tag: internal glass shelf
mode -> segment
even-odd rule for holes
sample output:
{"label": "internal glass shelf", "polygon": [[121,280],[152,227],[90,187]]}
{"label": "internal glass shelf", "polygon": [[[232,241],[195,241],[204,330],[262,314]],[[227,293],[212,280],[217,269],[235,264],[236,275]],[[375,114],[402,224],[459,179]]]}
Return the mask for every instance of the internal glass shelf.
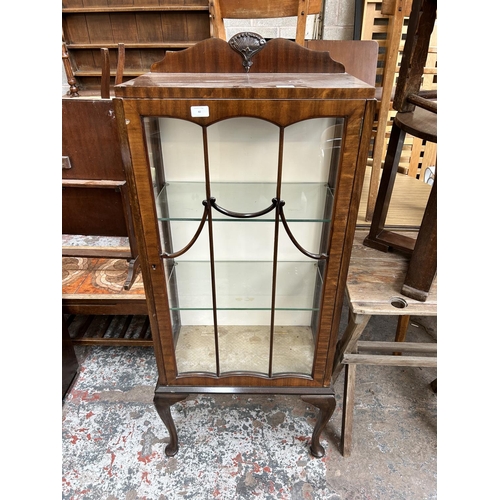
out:
{"label": "internal glass shelf", "polygon": [[[324,183],[283,183],[281,193],[281,200],[285,201],[284,212],[287,222],[329,222],[331,209],[333,201],[333,191]],[[202,201],[206,199],[206,192],[205,183],[199,182],[172,182],[166,184],[161,190],[156,200],[158,217],[162,221],[200,221],[204,210]],[[211,183],[211,196],[215,198],[217,205],[232,212],[243,213],[254,213],[264,210],[272,204],[272,199],[276,197],[276,183]],[[266,222],[274,221],[276,211],[272,211],[260,217],[249,219],[236,219],[240,221],[250,220],[256,222],[262,221]],[[235,218],[226,216],[212,209],[212,217],[214,221],[235,221]]]}
{"label": "internal glass shelf", "polygon": [[[234,262],[215,262],[216,299],[218,311],[271,311],[273,268],[272,262],[232,261]],[[277,269],[275,307],[276,311],[315,311],[319,309],[313,305],[314,297],[322,287],[322,269],[325,261],[309,261],[299,262],[278,262]],[[213,311],[211,271],[209,262],[180,261],[174,262],[169,275],[168,283],[171,302],[170,307],[172,311]],[[265,319],[269,322],[269,314],[265,313]]]}

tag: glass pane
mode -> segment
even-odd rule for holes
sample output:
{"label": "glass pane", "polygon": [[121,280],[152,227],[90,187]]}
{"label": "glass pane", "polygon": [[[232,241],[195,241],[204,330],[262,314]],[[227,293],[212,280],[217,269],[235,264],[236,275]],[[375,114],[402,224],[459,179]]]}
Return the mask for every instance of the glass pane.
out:
{"label": "glass pane", "polygon": [[161,137],[161,141],[162,159],[166,182],[180,182],[184,181],[193,182],[193,181],[204,182],[205,176],[202,128],[196,124],[185,120],[170,118],[158,118]]}
{"label": "glass pane", "polygon": [[[289,373],[297,373],[305,375],[311,375],[313,366],[315,344],[311,327],[309,326],[276,326],[274,333],[273,367],[272,366],[273,375]],[[298,321],[293,317],[301,315],[295,312],[289,312],[285,315],[293,321]],[[277,312],[278,319],[284,315]]]}
{"label": "glass pane", "polygon": [[261,224],[251,221],[243,223],[231,217],[228,222],[218,222],[214,223],[214,253],[216,261],[263,261],[272,262],[273,256],[274,224]]}
{"label": "glass pane", "polygon": [[[233,320],[227,321],[231,316],[227,314],[218,314],[218,324],[269,324],[271,304],[272,276],[272,262],[255,262],[244,261],[240,262],[216,262],[215,268],[217,296],[217,309],[222,310],[246,310],[248,314],[235,316]],[[263,316],[259,311],[265,310]]]}
{"label": "glass pane", "polygon": [[260,119],[243,117],[229,119],[218,122],[208,127],[207,131],[209,147],[210,182],[241,182],[245,183],[260,182],[276,183],[278,162],[279,144],[279,128],[271,123]]}
{"label": "glass pane", "polygon": [[283,169],[283,183],[300,182],[326,182],[333,188],[335,183],[329,182],[336,174],[342,142],[343,118],[317,118],[299,122],[288,127],[285,130]]}
{"label": "glass pane", "polygon": [[177,369],[178,373],[196,372],[204,372],[216,375],[215,340],[213,326],[205,326],[183,325],[180,330],[180,333],[177,341],[175,350],[177,363]]}
{"label": "glass pane", "polygon": [[[297,123],[285,129],[282,200],[286,201],[283,210],[289,229],[297,243],[307,252],[320,255],[327,248],[338,163],[342,141],[343,119],[321,118]],[[276,305],[272,375],[288,373],[312,374],[316,339],[318,332],[319,308],[321,299],[325,261],[313,259],[300,251],[286,233],[281,226],[276,285]],[[303,186],[303,190],[287,191],[289,185]],[[307,213],[307,218],[295,217],[295,209],[300,213]]]}
{"label": "glass pane", "polygon": [[[294,238],[303,249],[311,253],[319,254],[322,246],[322,240],[325,229],[325,227],[329,227],[329,223],[310,222],[306,224],[302,222],[291,221],[287,223]],[[280,228],[278,260],[291,261],[299,261],[306,260],[310,261],[311,259],[299,251],[290,238],[282,225]]]}
{"label": "glass pane", "polygon": [[[220,363],[221,373],[235,372],[252,372],[267,375],[269,371],[270,333],[268,324],[263,325],[253,324],[240,324],[245,322],[247,317],[245,312],[243,321],[236,318],[241,312],[233,312],[230,316],[234,323],[230,325],[220,325],[219,330]],[[268,310],[267,315],[267,323],[269,323],[270,312]]]}
{"label": "glass pane", "polygon": [[168,275],[168,285],[169,303],[174,333],[178,373],[191,372],[203,372],[216,373],[215,345],[215,335],[211,289],[211,273],[209,261],[197,262],[167,259],[166,264]]}

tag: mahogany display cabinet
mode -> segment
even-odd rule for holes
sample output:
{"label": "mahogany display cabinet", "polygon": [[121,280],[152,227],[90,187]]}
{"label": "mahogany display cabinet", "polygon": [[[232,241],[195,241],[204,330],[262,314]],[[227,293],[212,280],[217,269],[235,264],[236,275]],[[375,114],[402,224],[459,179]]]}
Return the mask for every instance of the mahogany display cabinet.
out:
{"label": "mahogany display cabinet", "polygon": [[313,456],[323,456],[320,434],[335,409],[335,398],[331,378],[340,316],[373,119],[375,89],[345,72],[343,65],[332,60],[327,52],[315,52],[283,39],[267,41],[252,33],[240,33],[228,41],[209,39],[181,52],[169,53],[146,74],[115,87],[115,110],[121,128],[122,150],[128,180],[159,376],[153,401],[169,432],[168,457],[178,452],[178,438],[169,407],[193,394],[294,394],[320,409],[310,445]]}

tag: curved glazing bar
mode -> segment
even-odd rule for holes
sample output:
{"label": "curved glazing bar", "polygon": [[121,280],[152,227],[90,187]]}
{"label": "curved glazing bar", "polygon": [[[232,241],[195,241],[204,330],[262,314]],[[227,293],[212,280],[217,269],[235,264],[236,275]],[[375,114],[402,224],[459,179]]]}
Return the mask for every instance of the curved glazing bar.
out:
{"label": "curved glazing bar", "polygon": [[159,257],[168,258],[175,258],[180,256],[187,252],[194,244],[197,240],[203,228],[207,218],[209,210],[209,206],[206,200],[203,200],[202,204],[205,206],[204,210],[200,224],[195,234],[189,243],[182,249],[180,251],[169,254],[170,253],[162,252]]}
{"label": "curved glazing bar", "polygon": [[[216,198],[211,196],[210,200],[210,204],[214,209],[223,214],[230,217],[237,218],[256,218],[266,214],[274,210],[278,203],[278,199],[273,197],[272,204],[268,207],[258,212],[252,213],[242,213],[230,211],[216,204]],[[206,201],[203,202],[206,203]]]}
{"label": "curved glazing bar", "polygon": [[328,255],[324,253],[318,254],[312,253],[304,249],[297,241],[293,235],[288,225],[285,217],[283,208],[286,201],[280,200],[278,206],[279,215],[285,229],[290,239],[297,249],[302,253],[310,258],[318,260],[327,259]]}

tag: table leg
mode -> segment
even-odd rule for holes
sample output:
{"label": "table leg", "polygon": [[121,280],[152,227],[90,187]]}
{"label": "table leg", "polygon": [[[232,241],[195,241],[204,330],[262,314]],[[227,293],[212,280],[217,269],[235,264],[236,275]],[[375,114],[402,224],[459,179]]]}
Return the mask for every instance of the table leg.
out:
{"label": "table leg", "polygon": [[343,402],[342,421],[341,440],[340,444],[341,452],[344,457],[349,457],[351,452],[352,444],[352,432],[353,420],[354,400],[356,368],[356,364],[347,364],[345,370],[344,391]]}
{"label": "table leg", "polygon": [[370,315],[354,314],[350,309],[349,314],[349,321],[342,337],[337,344],[332,379],[332,385],[345,365],[345,372],[342,423],[340,450],[343,456],[350,456],[352,441],[352,422],[354,403],[354,394],[356,365],[343,364],[344,355],[357,351],[357,343],[371,317]]}
{"label": "table leg", "polygon": [[[410,315],[403,315],[398,317],[398,321],[395,339],[396,342],[404,342],[405,340],[410,321]],[[393,355],[401,355],[401,352],[394,352]]]}
{"label": "table leg", "polygon": [[355,314],[350,311],[349,314],[349,321],[347,326],[341,339],[338,341],[335,355],[332,379],[332,384],[335,382],[344,366],[342,363],[343,356],[347,353],[351,353],[356,346],[358,340],[365,328],[371,316],[369,315],[363,315]]}

